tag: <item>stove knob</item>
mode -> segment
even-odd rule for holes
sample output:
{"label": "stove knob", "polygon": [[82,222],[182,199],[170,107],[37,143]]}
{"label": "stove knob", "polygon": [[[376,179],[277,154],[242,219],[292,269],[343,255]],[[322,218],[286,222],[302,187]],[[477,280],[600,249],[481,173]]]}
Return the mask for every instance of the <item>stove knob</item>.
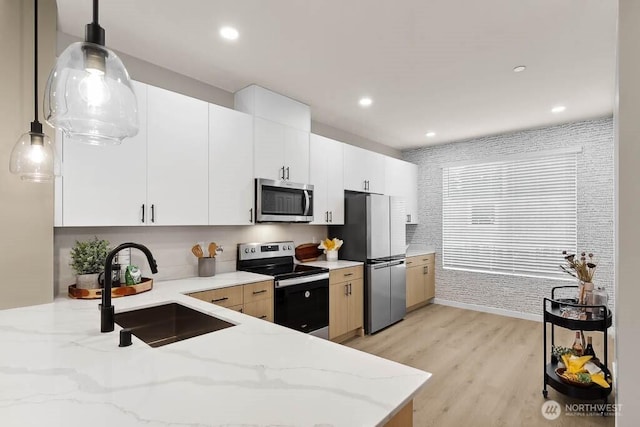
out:
{"label": "stove knob", "polygon": [[282,248],[283,251],[286,251],[287,250],[287,246],[285,245],[283,245]]}
{"label": "stove knob", "polygon": [[249,248],[245,248],[244,251],[244,252],[248,254],[249,252]]}
{"label": "stove knob", "polygon": [[288,247],[289,250],[292,250],[292,246],[290,244]]}
{"label": "stove knob", "polygon": [[251,253],[255,253],[255,248],[251,248]]}

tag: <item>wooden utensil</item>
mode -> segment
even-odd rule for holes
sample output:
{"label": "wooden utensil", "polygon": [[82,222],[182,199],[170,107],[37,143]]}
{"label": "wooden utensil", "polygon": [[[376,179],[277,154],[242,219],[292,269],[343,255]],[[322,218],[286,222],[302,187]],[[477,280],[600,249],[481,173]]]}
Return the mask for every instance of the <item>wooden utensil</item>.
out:
{"label": "wooden utensil", "polygon": [[216,243],[215,242],[211,242],[208,246],[209,257],[214,258],[216,255],[216,251],[218,247]]}
{"label": "wooden utensil", "polygon": [[191,250],[194,255],[198,258],[200,258],[204,257],[204,255],[202,247],[198,244],[197,244],[193,246]]}

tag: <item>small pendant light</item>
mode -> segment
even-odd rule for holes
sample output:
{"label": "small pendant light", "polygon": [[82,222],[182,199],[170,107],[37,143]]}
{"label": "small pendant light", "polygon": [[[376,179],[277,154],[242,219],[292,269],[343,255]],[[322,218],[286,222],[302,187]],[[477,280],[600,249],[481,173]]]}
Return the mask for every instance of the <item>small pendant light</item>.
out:
{"label": "small pendant light", "polygon": [[11,153],[10,160],[10,172],[20,176],[22,180],[33,182],[48,182],[52,181],[59,170],[59,165],[52,142],[43,132],[42,124],[38,120],[38,1],[34,0],[34,119],[31,123],[31,127],[30,132],[23,134],[16,143]]}
{"label": "small pendant light", "polygon": [[116,54],[105,47],[105,30],[98,24],[99,0],[93,0],[93,21],[85,26],[85,42],[76,42],[67,47],[59,57],[49,76],[45,93],[45,120],[52,126],[63,131],[66,136],[77,141],[95,145],[111,145],[121,143],[124,138],[135,136],[139,131],[137,103],[128,72]]}

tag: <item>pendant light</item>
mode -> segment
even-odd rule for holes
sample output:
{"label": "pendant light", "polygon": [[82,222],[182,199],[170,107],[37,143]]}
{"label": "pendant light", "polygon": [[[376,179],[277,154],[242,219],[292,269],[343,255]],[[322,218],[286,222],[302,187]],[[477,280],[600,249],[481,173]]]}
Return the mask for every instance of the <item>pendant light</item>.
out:
{"label": "pendant light", "polygon": [[116,54],[105,47],[105,32],[98,22],[99,5],[97,0],[93,0],[93,21],[85,26],[85,42],[76,42],[67,47],[59,57],[49,77],[45,94],[45,120],[52,126],[63,131],[66,136],[78,141],[94,145],[111,145],[121,143],[124,138],[135,136],[138,132],[138,118],[137,103],[128,72]]}
{"label": "pendant light", "polygon": [[34,0],[34,119],[31,123],[30,131],[22,135],[15,145],[11,153],[10,160],[10,172],[20,176],[22,180],[33,182],[48,182],[52,181],[59,170],[59,165],[52,142],[49,137],[44,134],[42,125],[38,120],[38,1]]}

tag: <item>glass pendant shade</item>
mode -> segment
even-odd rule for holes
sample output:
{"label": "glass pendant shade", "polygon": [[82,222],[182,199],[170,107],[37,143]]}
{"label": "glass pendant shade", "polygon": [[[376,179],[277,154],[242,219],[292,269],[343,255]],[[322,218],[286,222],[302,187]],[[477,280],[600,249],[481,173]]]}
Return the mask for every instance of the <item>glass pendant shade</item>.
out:
{"label": "glass pendant shade", "polygon": [[59,175],[60,166],[52,143],[49,137],[42,133],[32,131],[22,135],[12,150],[10,158],[10,172],[14,174],[19,175],[22,180],[33,182],[45,182],[53,180],[55,175]]}
{"label": "glass pendant shade", "polygon": [[121,143],[124,138],[136,136],[139,127],[136,97],[127,71],[122,62],[115,53],[101,45],[85,41],[71,44],[60,56],[49,77],[45,93],[44,112],[47,123],[63,132],[67,137],[93,145],[112,145]]}

